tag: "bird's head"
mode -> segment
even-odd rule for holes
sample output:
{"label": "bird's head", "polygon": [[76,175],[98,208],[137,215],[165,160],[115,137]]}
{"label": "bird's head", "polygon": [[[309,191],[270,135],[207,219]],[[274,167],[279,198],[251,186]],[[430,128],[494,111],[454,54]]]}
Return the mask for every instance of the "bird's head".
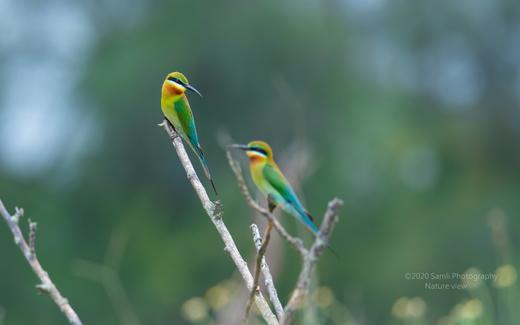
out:
{"label": "bird's head", "polygon": [[271,148],[266,142],[257,140],[249,142],[247,145],[234,145],[234,147],[244,150],[251,161],[257,161],[261,162],[268,161],[273,159],[273,153]]}
{"label": "bird's head", "polygon": [[190,85],[187,78],[180,72],[172,72],[167,75],[163,83],[163,93],[172,96],[179,96],[184,94],[187,89],[197,94],[202,97],[201,93],[194,87]]}

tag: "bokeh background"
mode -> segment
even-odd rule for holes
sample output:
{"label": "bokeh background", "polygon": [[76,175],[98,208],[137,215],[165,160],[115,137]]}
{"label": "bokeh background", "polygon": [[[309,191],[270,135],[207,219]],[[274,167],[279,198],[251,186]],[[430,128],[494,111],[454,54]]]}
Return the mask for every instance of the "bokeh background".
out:
{"label": "bokeh background", "polygon": [[[326,253],[320,261],[310,306],[297,323],[320,324],[520,324],[519,289],[517,282],[520,198],[520,14],[517,0],[400,1],[368,0],[219,2],[118,0],[89,2],[6,0],[0,1],[0,197],[12,213],[15,205],[25,208],[26,216],[38,222],[37,251],[39,258],[86,324],[224,324],[242,313],[245,302],[242,282],[185,176],[166,134],[156,125],[161,121],[160,90],[165,73],[179,69],[204,94],[204,98],[190,97],[202,142],[224,205],[224,218],[242,253],[251,260],[253,248],[249,227],[254,217],[239,192],[221,146],[231,139],[242,142],[261,138],[271,143],[284,171],[291,175],[309,210],[320,219],[330,198],[338,196],[346,202],[331,244],[341,258]],[[2,221],[0,228],[0,324],[65,324],[65,319],[49,299],[36,294],[35,278]],[[280,240],[270,250],[278,290],[284,303],[294,284],[300,265],[297,254]],[[479,281],[406,279],[416,272],[423,274],[495,274],[497,279]],[[465,285],[463,289],[434,290],[426,287],[429,282]],[[305,230],[284,214],[280,218],[292,232],[305,236]]]}

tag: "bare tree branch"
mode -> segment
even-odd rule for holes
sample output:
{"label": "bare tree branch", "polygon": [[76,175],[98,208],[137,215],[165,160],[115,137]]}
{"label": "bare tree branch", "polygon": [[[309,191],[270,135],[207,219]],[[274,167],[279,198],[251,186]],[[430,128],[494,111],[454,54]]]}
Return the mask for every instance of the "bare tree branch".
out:
{"label": "bare tree branch", "polygon": [[248,204],[259,213],[265,216],[268,220],[272,222],[280,235],[295,247],[302,257],[303,261],[303,265],[296,285],[285,308],[284,315],[279,322],[282,324],[291,324],[294,314],[294,312],[306,296],[310,285],[312,275],[316,264],[323,251],[327,246],[334,226],[337,221],[339,210],[343,204],[342,200],[336,198],[329,202],[320,230],[309,251],[304,247],[301,239],[290,235],[287,232],[278,222],[268,210],[261,207],[253,199],[248,190],[239,165],[232,157],[230,150],[228,148],[227,153],[229,163],[236,177],[238,185]]}
{"label": "bare tree branch", "polygon": [[334,226],[338,219],[339,209],[343,206],[343,201],[335,197],[333,200],[329,202],[328,207],[321,225],[320,230],[313,244],[309,250],[308,254],[303,256],[303,266],[296,285],[285,308],[285,314],[279,323],[286,325],[291,324],[295,310],[300,306],[307,294],[310,286],[311,278],[317,262],[323,251],[328,245]]}
{"label": "bare tree branch", "polygon": [[29,222],[30,233],[29,238],[29,245],[26,241],[18,224],[19,220],[23,215],[23,209],[15,208],[15,214],[11,216],[0,199],[0,213],[3,217],[11,231],[15,242],[22,252],[28,263],[38,278],[40,279],[41,283],[36,286],[38,290],[49,295],[62,312],[67,318],[70,324],[77,325],[81,325],[82,323],[79,317],[66,298],[62,296],[58,289],[49,277],[48,273],[44,270],[36,256],[35,249],[36,227],[36,223],[32,222]]}
{"label": "bare tree branch", "polygon": [[[263,240],[261,242],[260,247],[258,250],[256,258],[254,277],[253,285],[245,312],[244,323],[247,324],[253,300],[256,294],[260,292],[259,281],[262,261],[265,263],[265,258],[264,258],[266,250],[270,240],[272,228],[273,226],[272,220],[269,220],[268,223]],[[256,247],[256,241],[255,244]]]}
{"label": "bare tree branch", "polygon": [[244,179],[242,173],[240,166],[233,158],[231,153],[229,149],[227,151],[227,157],[230,165],[235,175],[238,184],[240,189],[248,204],[249,205],[260,214],[264,216],[269,220],[273,222],[274,227],[280,235],[282,237],[287,241],[303,256],[308,253],[303,244],[303,241],[299,238],[291,236],[272,214],[266,209],[261,207],[252,197],[248,189]]}
{"label": "bare tree branch", "polygon": [[[273,278],[266,260],[265,254],[261,259],[261,263],[260,265],[262,273],[264,277],[264,283],[266,287],[271,302],[274,307],[275,312],[279,320],[283,317],[284,313],[283,307],[279,299],[276,288],[274,284]],[[260,256],[260,251],[262,247],[262,238],[260,235],[259,230],[256,224],[252,224],[251,228],[255,245],[258,252],[258,256]]]}
{"label": "bare tree branch", "polygon": [[[187,177],[199,198],[207,214],[214,225],[225,244],[225,251],[229,254],[245,282],[248,290],[253,290],[253,277],[250,272],[246,263],[240,254],[232,237],[222,219],[221,205],[218,201],[215,203],[210,200],[204,187],[198,177],[189,158],[180,138],[166,120],[159,125],[163,127],[168,134],[182,165],[186,172]],[[255,294],[255,302],[265,321],[270,325],[278,324],[278,320],[271,310],[267,302],[261,293]]]}

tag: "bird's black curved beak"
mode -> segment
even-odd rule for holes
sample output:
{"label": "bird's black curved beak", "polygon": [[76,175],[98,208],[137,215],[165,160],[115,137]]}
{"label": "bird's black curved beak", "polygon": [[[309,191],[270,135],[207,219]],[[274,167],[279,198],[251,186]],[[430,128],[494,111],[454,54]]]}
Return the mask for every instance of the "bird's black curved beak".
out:
{"label": "bird's black curved beak", "polygon": [[249,146],[241,144],[234,144],[230,145],[231,148],[235,148],[240,149],[245,151],[249,150]]}
{"label": "bird's black curved beak", "polygon": [[187,84],[186,83],[185,88],[191,91],[196,93],[197,94],[201,97],[203,97],[201,93],[194,87],[191,85]]}

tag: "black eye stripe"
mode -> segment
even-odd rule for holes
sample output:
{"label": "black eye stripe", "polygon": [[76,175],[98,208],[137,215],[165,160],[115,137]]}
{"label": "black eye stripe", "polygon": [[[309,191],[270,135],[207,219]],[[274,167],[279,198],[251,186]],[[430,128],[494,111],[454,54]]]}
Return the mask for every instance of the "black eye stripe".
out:
{"label": "black eye stripe", "polygon": [[250,148],[250,150],[261,153],[262,154],[266,156],[267,156],[267,152],[263,149],[258,147],[254,147]]}
{"label": "black eye stripe", "polygon": [[185,85],[184,82],[183,83],[180,79],[173,77],[168,77],[168,80],[172,81],[184,86]]}

